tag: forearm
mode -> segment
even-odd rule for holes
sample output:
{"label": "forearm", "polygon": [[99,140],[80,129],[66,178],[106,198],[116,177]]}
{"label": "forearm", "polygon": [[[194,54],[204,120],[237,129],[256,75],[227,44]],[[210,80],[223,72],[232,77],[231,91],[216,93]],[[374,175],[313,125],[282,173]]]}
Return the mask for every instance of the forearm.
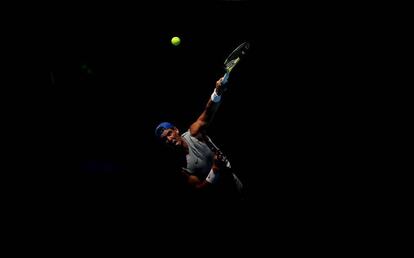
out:
{"label": "forearm", "polygon": [[214,180],[211,176],[211,172],[208,177],[206,179],[202,180],[200,179],[196,176],[192,175],[188,175],[188,174],[184,172],[187,179],[187,183],[195,189],[200,190],[204,190],[209,189],[213,186],[215,181]]}
{"label": "forearm", "polygon": [[198,183],[194,185],[194,188],[198,190],[208,189],[213,185],[205,180],[202,181],[199,181]]}
{"label": "forearm", "polygon": [[221,81],[222,83],[222,78],[216,82],[216,86],[208,101],[206,106],[205,111],[207,114],[207,119],[212,120],[221,103],[222,99],[223,91]]}
{"label": "forearm", "polygon": [[222,101],[222,91],[216,88],[208,100],[204,110],[199,119],[205,125],[207,125],[213,120],[216,113]]}
{"label": "forearm", "polygon": [[203,112],[202,113],[195,122],[191,125],[190,130],[193,136],[197,135],[207,127],[212,121],[222,101],[222,96],[223,90],[221,86],[221,84],[222,78],[216,82],[216,86],[213,92],[208,100]]}
{"label": "forearm", "polygon": [[214,102],[210,99],[209,99],[205,108],[204,116],[205,114],[204,120],[206,125],[207,125],[213,120],[216,113],[219,107],[221,102]]}

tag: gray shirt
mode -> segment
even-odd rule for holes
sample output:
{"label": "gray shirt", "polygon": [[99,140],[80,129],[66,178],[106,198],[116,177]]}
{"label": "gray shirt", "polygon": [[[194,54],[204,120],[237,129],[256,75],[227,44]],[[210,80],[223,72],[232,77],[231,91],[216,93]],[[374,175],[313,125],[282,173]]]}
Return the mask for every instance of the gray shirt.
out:
{"label": "gray shirt", "polygon": [[181,135],[187,143],[189,148],[189,152],[186,157],[187,164],[186,171],[200,178],[200,179],[204,179],[208,174],[212,168],[214,155],[213,151],[209,148],[207,144],[203,142],[192,136],[189,131],[186,132]]}
{"label": "gray shirt", "polygon": [[[187,131],[181,135],[188,144],[189,152],[186,156],[187,167],[183,169],[189,173],[194,175],[203,180],[207,177],[212,167],[215,153],[211,150],[209,146],[205,143],[192,136],[189,131]],[[236,186],[239,192],[243,189],[243,185],[237,176],[233,173],[231,173],[232,179]],[[207,137],[211,144],[217,148],[211,140],[211,139]],[[231,168],[230,164],[227,160],[227,167]]]}

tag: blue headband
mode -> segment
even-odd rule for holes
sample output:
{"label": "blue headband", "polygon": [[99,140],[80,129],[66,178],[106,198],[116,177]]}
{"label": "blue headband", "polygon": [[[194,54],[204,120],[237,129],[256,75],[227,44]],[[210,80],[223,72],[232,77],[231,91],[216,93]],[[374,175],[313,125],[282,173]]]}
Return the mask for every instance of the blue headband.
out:
{"label": "blue headband", "polygon": [[165,129],[174,128],[174,125],[168,122],[164,122],[160,123],[156,128],[155,131],[155,135],[159,138],[160,138],[162,134]]}

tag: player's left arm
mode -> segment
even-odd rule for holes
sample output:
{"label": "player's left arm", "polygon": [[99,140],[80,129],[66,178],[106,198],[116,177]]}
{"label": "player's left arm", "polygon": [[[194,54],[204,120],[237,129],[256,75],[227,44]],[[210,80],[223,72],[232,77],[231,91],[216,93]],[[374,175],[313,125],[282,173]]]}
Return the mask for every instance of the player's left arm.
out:
{"label": "player's left arm", "polygon": [[190,132],[192,136],[197,136],[207,128],[214,118],[215,115],[221,103],[222,93],[223,95],[224,89],[222,82],[223,78],[223,77],[216,81],[216,83],[215,90],[209,99],[206,105],[204,110],[198,118],[190,127]]}

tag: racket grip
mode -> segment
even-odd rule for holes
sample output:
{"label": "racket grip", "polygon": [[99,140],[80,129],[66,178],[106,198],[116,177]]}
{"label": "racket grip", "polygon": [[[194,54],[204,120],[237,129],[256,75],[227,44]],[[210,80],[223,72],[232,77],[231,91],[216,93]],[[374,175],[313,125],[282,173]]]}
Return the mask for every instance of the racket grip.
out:
{"label": "racket grip", "polygon": [[227,83],[229,75],[229,73],[225,73],[223,77],[222,83],[223,85]]}

